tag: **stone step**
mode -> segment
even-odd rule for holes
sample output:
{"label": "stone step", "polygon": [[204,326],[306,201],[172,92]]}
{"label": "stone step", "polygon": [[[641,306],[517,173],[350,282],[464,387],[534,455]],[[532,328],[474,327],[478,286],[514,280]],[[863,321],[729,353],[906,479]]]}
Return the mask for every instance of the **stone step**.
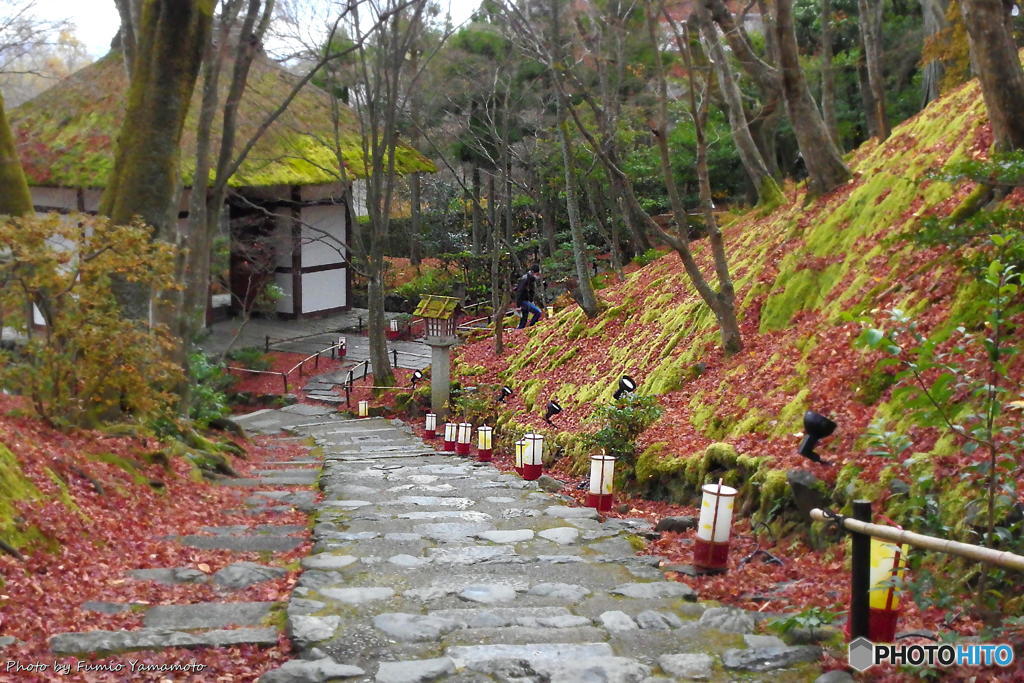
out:
{"label": "stone step", "polygon": [[272,602],[239,602],[221,603],[206,602],[201,603],[178,605],[162,605],[149,608],[145,613],[143,619],[144,626],[150,628],[163,628],[176,630],[213,629],[230,626],[251,626],[263,623],[276,603]]}
{"label": "stone step", "polygon": [[303,543],[304,539],[292,536],[278,536],[258,534],[254,535],[236,535],[214,536],[189,535],[175,537],[176,541],[182,545],[199,549],[226,550],[237,552],[287,552],[294,549]]}
{"label": "stone step", "polygon": [[157,650],[179,647],[191,648],[202,647],[227,647],[239,645],[252,645],[272,647],[278,644],[278,629],[268,627],[186,632],[163,628],[145,628],[127,631],[95,631],[62,633],[50,637],[49,644],[51,652],[57,655],[101,655],[138,650]]}

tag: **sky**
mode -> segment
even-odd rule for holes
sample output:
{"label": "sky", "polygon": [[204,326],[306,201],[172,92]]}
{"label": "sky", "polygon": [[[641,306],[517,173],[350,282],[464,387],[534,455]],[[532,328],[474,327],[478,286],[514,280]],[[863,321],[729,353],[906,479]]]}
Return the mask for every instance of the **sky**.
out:
{"label": "sky", "polygon": [[[108,51],[110,42],[119,25],[119,19],[113,0],[35,0],[35,12],[38,16],[49,19],[67,19],[75,25],[77,38],[85,45],[90,55],[95,58],[101,57]],[[439,0],[443,7],[450,1],[453,23],[458,24],[465,20],[480,4],[479,0]]]}

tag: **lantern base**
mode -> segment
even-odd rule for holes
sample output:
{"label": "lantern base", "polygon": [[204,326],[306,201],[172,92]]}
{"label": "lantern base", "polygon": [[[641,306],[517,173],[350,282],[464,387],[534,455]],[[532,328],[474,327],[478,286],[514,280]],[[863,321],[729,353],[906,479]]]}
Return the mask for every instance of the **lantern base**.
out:
{"label": "lantern base", "polygon": [[426,430],[424,436],[424,438],[433,440],[432,439],[436,438],[436,431],[434,430]]}
{"label": "lantern base", "polygon": [[470,443],[456,443],[455,451],[457,455],[461,455],[465,456],[470,454]]}
{"label": "lantern base", "polygon": [[714,542],[705,540],[698,537],[694,539],[693,552],[693,564],[697,567],[722,570],[727,569],[728,563],[728,553],[730,545],[729,541],[723,542]]}
{"label": "lantern base", "polygon": [[[867,638],[874,643],[889,643],[895,640],[898,619],[900,614],[900,609],[869,608],[868,632]],[[851,620],[848,619],[844,631],[847,641],[851,640],[850,627]]]}
{"label": "lantern base", "polygon": [[585,506],[594,508],[599,511],[610,511],[612,507],[614,499],[614,494],[596,494],[588,492],[585,501]]}
{"label": "lantern base", "polygon": [[454,452],[456,449],[456,443],[452,441],[443,441],[442,450],[446,452]]}
{"label": "lantern base", "polygon": [[522,470],[522,477],[524,480],[531,481],[538,479],[542,475],[543,465],[524,464]]}
{"label": "lantern base", "polygon": [[492,449],[478,449],[477,460],[481,462],[492,462]]}
{"label": "lantern base", "polygon": [[523,470],[522,466],[514,466],[513,468],[516,473],[520,476],[523,476]]}

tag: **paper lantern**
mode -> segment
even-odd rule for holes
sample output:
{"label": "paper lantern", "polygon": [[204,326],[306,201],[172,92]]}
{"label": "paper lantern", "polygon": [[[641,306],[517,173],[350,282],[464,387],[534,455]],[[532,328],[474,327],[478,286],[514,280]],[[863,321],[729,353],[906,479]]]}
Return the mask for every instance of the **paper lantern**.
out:
{"label": "paper lantern", "polygon": [[613,482],[615,458],[604,454],[590,455],[590,475],[589,490],[586,499],[586,506],[595,508],[600,511],[607,511],[611,509],[614,497],[613,492]]}
{"label": "paper lantern", "polygon": [[456,449],[456,454],[461,455],[469,455],[471,446],[472,426],[470,423],[460,423],[458,427]]}
{"label": "paper lantern", "polygon": [[399,324],[397,319],[392,318],[390,321],[390,330],[393,332],[398,332],[399,330]]}
{"label": "paper lantern", "polygon": [[542,470],[544,446],[544,434],[531,433],[525,435],[526,446],[524,451],[522,471],[522,475],[523,479],[530,481],[538,479],[542,475]]}
{"label": "paper lantern", "polygon": [[452,423],[450,422],[445,424],[445,429],[443,441],[443,450],[447,452],[454,452],[456,447],[456,442],[458,426],[457,423]]}
{"label": "paper lantern", "polygon": [[339,337],[337,344],[338,346],[337,353],[339,357],[345,357],[347,350],[347,340],[343,337]]}
{"label": "paper lantern", "polygon": [[478,438],[478,460],[482,462],[488,462],[492,460],[492,428],[485,425],[478,428],[477,432]]}
{"label": "paper lantern", "polygon": [[368,417],[369,413],[369,400],[362,400],[358,402],[358,417],[363,418]]}
{"label": "paper lantern", "polygon": [[521,477],[523,473],[523,466],[527,442],[523,439],[515,442],[515,452],[514,469]]}
{"label": "paper lantern", "polygon": [[694,544],[693,565],[709,569],[723,570],[727,568],[727,561],[731,531],[731,524],[737,491],[730,487],[719,484],[707,484],[702,487],[703,495],[696,538]]}
{"label": "paper lantern", "polygon": [[546,306],[546,315],[549,317],[553,316],[555,312],[554,307],[549,305],[550,306]]}
{"label": "paper lantern", "polygon": [[427,413],[425,417],[425,438],[432,439],[436,437],[436,414],[432,413]]}
{"label": "paper lantern", "polygon": [[900,599],[897,588],[891,584],[893,578],[902,578],[906,563],[908,545],[901,546],[875,538],[871,538],[870,549],[870,579],[868,639],[874,642],[892,642],[895,638],[897,623],[900,612]]}

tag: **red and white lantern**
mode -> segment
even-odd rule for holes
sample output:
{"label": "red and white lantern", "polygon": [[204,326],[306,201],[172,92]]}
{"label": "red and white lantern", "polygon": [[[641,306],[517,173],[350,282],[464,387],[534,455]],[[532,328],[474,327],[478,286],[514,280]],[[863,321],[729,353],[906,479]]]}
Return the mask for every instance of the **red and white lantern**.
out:
{"label": "red and white lantern", "polygon": [[460,423],[458,427],[456,449],[456,454],[465,456],[470,454],[471,447],[472,425],[469,423]]}
{"label": "red and white lantern", "polygon": [[477,429],[478,443],[478,460],[482,462],[490,462],[492,459],[492,428],[485,425]]}
{"label": "red and white lantern", "polygon": [[445,424],[445,428],[443,442],[443,450],[447,452],[454,452],[456,448],[456,443],[458,424],[456,423],[449,422]]}
{"label": "red and white lantern", "polygon": [[425,438],[432,439],[436,437],[436,414],[432,413],[427,413],[425,417]]}
{"label": "red and white lantern", "polygon": [[525,434],[526,447],[524,453],[523,460],[522,475],[523,479],[530,481],[538,479],[542,473],[544,438],[544,434],[533,433]]}
{"label": "red and white lantern", "polygon": [[358,417],[363,418],[367,418],[369,415],[369,400],[362,400],[358,402]]}
{"label": "red and white lantern", "polygon": [[339,337],[337,344],[338,348],[337,353],[339,357],[345,357],[347,350],[347,341],[345,337]]}
{"label": "red and white lantern", "polygon": [[396,333],[399,331],[399,324],[397,319],[393,318],[390,321],[390,331]]}
{"label": "red and white lantern", "polygon": [[611,510],[614,498],[613,489],[613,482],[615,458],[604,454],[595,454],[590,457],[590,476],[589,489],[585,504],[600,511],[606,511]]}
{"label": "red and white lantern", "polygon": [[731,531],[731,524],[737,492],[734,488],[722,485],[720,480],[718,484],[707,484],[702,487],[703,495],[694,548],[693,561],[694,566],[715,570],[726,570]]}
{"label": "red and white lantern", "polygon": [[523,474],[523,464],[527,443],[524,439],[515,442],[515,451],[514,469],[521,477]]}

